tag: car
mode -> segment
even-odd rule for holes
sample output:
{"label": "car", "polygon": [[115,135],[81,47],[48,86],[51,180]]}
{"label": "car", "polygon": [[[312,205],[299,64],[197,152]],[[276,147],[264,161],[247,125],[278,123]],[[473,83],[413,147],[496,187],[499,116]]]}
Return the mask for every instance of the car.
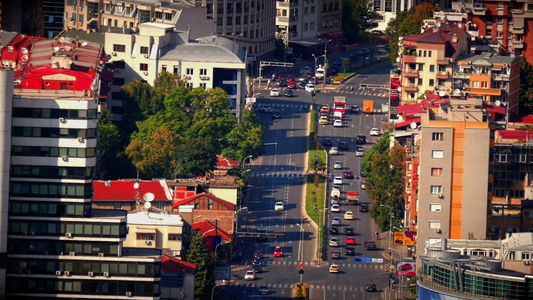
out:
{"label": "car", "polygon": [[310,93],[315,91],[315,85],[311,83],[308,83],[305,87],[305,91]]}
{"label": "car", "polygon": [[331,254],[331,258],[334,259],[340,259],[341,257],[341,252],[339,251],[332,251]]}
{"label": "car", "polygon": [[363,203],[361,204],[360,204],[359,208],[360,212],[368,212],[368,204]]}
{"label": "car", "polygon": [[270,292],[268,286],[264,285],[265,286],[261,286],[259,289],[259,294],[262,295],[269,295]]}
{"label": "car", "polygon": [[333,182],[335,184],[341,184],[341,186],[343,182],[343,178],[340,176],[335,176]]}
{"label": "car", "polygon": [[333,204],[331,207],[331,212],[340,212],[340,205],[338,204]]}
{"label": "car", "polygon": [[358,135],[356,138],[356,142],[359,144],[366,144],[366,136],[362,135]]}
{"label": "car", "polygon": [[366,190],[366,182],[364,181],[362,181],[361,185],[361,189]]}
{"label": "car", "polygon": [[281,112],[277,110],[274,110],[272,113],[272,119],[281,119]]}
{"label": "car", "polygon": [[308,79],[309,80],[314,77],[314,74],[311,72],[305,72],[307,73],[303,73],[303,75],[306,75]]}
{"label": "car", "polygon": [[322,140],[322,144],[325,146],[331,146],[333,145],[332,140],[331,138],[325,138]]}
{"label": "car", "polygon": [[285,78],[288,83],[293,82],[295,82],[295,76],[293,75],[287,75],[286,78]]}
{"label": "car", "polygon": [[370,131],[369,135],[372,136],[378,136],[380,135],[379,130],[378,128],[372,128]]}
{"label": "car", "polygon": [[282,79],[277,81],[277,86],[280,87],[285,87],[287,85],[287,81],[286,80],[282,78]]}
{"label": "car", "polygon": [[324,116],[328,117],[329,116],[329,112],[325,111],[321,111],[320,114],[320,116]]}
{"label": "car", "polygon": [[357,105],[352,105],[350,110],[351,110],[352,113],[359,113],[360,111],[360,107]]}
{"label": "car", "polygon": [[275,205],[275,210],[278,211],[283,211],[284,209],[284,203],[282,202],[276,202]]}
{"label": "car", "polygon": [[348,245],[345,249],[345,255],[355,255],[355,247],[349,246]]}
{"label": "car", "polygon": [[344,141],[340,141],[338,147],[341,150],[347,150],[349,149],[349,145],[348,142]]}
{"label": "car", "polygon": [[339,217],[334,217],[333,219],[332,217],[331,225],[334,226],[339,226],[341,225],[341,221]]}
{"label": "car", "polygon": [[254,259],[263,259],[263,254],[262,250],[256,250],[254,254]]}
{"label": "car", "polygon": [[334,247],[338,247],[339,245],[339,239],[336,237],[332,237],[331,239],[330,237],[329,246]]}
{"label": "car", "polygon": [[332,188],[331,195],[329,195],[333,198],[337,198],[337,200],[340,196],[340,192],[341,194],[340,188],[338,188],[335,186]]}
{"label": "car", "polygon": [[339,192],[340,192],[342,185],[343,184],[335,184],[335,182],[332,188],[333,190],[337,189],[335,190],[339,190]]}
{"label": "car", "polygon": [[352,171],[348,170],[344,172],[344,178],[347,179],[354,179],[354,173]]}
{"label": "car", "polygon": [[261,104],[260,106],[259,104],[258,110],[261,112],[272,112],[272,109],[270,105],[266,104]]}
{"label": "car", "polygon": [[257,264],[252,266],[252,270],[256,273],[262,273],[262,266]]}
{"label": "car", "polygon": [[366,241],[365,240],[364,245],[365,250],[372,250],[376,249],[376,243],[373,241]]}
{"label": "car", "polygon": [[252,270],[250,270],[246,272],[244,278],[246,280],[255,280],[255,272]]}
{"label": "car", "polygon": [[294,96],[294,92],[292,90],[288,89],[286,89],[285,92],[285,96],[288,97],[292,97]]}
{"label": "car", "polygon": [[282,257],[283,255],[283,250],[281,246],[276,246],[274,250],[274,257]]}
{"label": "car", "polygon": [[333,196],[335,197],[332,197],[331,201],[331,205],[340,205],[340,198],[337,196]]}
{"label": "car", "polygon": [[333,124],[334,127],[341,127],[343,126],[342,121],[343,120],[337,119],[336,119]]}
{"label": "car", "polygon": [[307,66],[303,67],[300,71],[301,74],[304,74],[312,71],[311,67]]}
{"label": "car", "polygon": [[328,116],[321,116],[319,120],[319,124],[320,124],[324,125],[329,123],[329,119]]}
{"label": "car", "polygon": [[298,87],[298,88],[302,89],[306,89],[305,88],[307,84],[307,81],[304,81],[300,83]]}
{"label": "car", "polygon": [[316,81],[315,77],[310,77],[308,80],[309,83],[315,84],[316,82]]}
{"label": "car", "polygon": [[344,219],[347,220],[352,220],[354,219],[354,215],[352,211],[347,211],[344,215]]}
{"label": "car", "polygon": [[329,154],[332,155],[338,155],[339,153],[339,151],[337,147],[332,147],[331,149],[330,147]]}
{"label": "car", "polygon": [[291,89],[295,89],[296,87],[296,83],[295,81],[291,81],[287,83],[287,88]]}
{"label": "car", "polygon": [[366,288],[365,286],[366,291],[371,292],[376,292],[377,290],[376,285],[371,283],[370,284],[366,284]]}
{"label": "car", "polygon": [[253,263],[253,265],[262,265],[262,260],[259,258],[254,258]]}
{"label": "car", "polygon": [[335,161],[333,167],[335,169],[342,169],[343,167],[343,165],[341,161]]}
{"label": "car", "polygon": [[347,246],[348,245],[355,245],[356,243],[355,238],[350,236],[345,238],[347,239],[345,241]]}
{"label": "car", "polygon": [[329,230],[330,235],[338,235],[339,233],[339,231],[337,227],[330,227]]}
{"label": "car", "polygon": [[357,157],[361,157],[365,155],[365,152],[363,148],[361,147],[357,147],[356,151],[355,152],[355,156]]}
{"label": "car", "polygon": [[339,266],[335,264],[332,264],[329,269],[329,272],[332,273],[338,273],[339,271]]}
{"label": "car", "polygon": [[271,90],[270,91],[270,97],[276,97],[280,96],[280,90],[278,89],[273,89]]}
{"label": "car", "polygon": [[344,235],[354,235],[354,228],[350,227],[346,227],[344,230]]}
{"label": "car", "polygon": [[322,112],[323,111],[328,112],[329,114],[330,108],[328,105],[323,105],[325,106],[322,106],[320,111]]}
{"label": "car", "polygon": [[403,264],[405,265],[401,265],[399,268],[400,271],[408,271],[412,270],[413,266],[412,268],[412,265],[408,264]]}
{"label": "car", "polygon": [[303,74],[301,75],[296,79],[300,82],[303,82],[308,80],[308,79],[307,75]]}

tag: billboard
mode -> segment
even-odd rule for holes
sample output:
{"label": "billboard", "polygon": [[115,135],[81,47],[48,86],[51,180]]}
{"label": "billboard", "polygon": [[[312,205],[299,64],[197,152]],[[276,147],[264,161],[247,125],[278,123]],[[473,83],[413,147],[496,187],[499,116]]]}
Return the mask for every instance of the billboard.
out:
{"label": "billboard", "polygon": [[416,232],[412,231],[408,231],[404,232],[394,232],[394,238],[393,240],[395,245],[416,246]]}
{"label": "billboard", "polygon": [[416,276],[416,263],[412,261],[398,261],[396,267],[396,274],[399,275],[408,276],[413,277],[411,276]]}

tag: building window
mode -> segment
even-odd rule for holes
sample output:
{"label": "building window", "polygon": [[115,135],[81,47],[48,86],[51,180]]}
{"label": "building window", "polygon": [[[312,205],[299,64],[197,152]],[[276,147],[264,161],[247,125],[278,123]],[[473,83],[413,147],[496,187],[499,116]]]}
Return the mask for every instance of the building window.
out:
{"label": "building window", "polygon": [[145,47],[141,46],[140,49],[140,53],[143,54],[148,54],[148,47]]}
{"label": "building window", "polygon": [[422,78],[418,78],[418,85],[423,85],[423,79]]}
{"label": "building window", "polygon": [[200,69],[200,76],[207,76],[207,69]]}
{"label": "building window", "polygon": [[438,132],[434,132],[433,134],[432,132],[432,140],[443,140],[443,133]]}
{"label": "building window", "polygon": [[496,154],[495,157],[497,161],[497,162],[501,162],[506,163],[507,161],[507,155],[505,154]]}
{"label": "building window", "polygon": [[442,168],[431,168],[431,176],[442,176],[443,170]]}
{"label": "building window", "polygon": [[519,228],[515,227],[508,227],[507,230],[508,233],[515,233],[519,232]]}
{"label": "building window", "polygon": [[159,201],[161,202],[156,202],[156,207],[161,210],[165,210],[166,203],[163,201]]}
{"label": "building window", "polygon": [[429,79],[429,86],[434,86],[434,79]]}
{"label": "building window", "polygon": [[205,90],[207,88],[207,84],[205,83],[200,83],[199,86],[204,88]]}
{"label": "building window", "polygon": [[428,51],[428,57],[432,57],[432,51]]}
{"label": "building window", "polygon": [[473,81],[472,83],[472,87],[475,88],[479,88],[479,82],[477,81]]}
{"label": "building window", "polygon": [[315,14],[315,9],[316,11],[315,6],[311,6],[310,11],[311,14]]}
{"label": "building window", "polygon": [[194,69],[192,68],[187,68],[186,70],[186,74],[189,75],[194,75]]}
{"label": "building window", "polygon": [[148,71],[148,64],[144,63],[141,63],[140,66],[140,71]]}
{"label": "building window", "polygon": [[155,14],[155,18],[158,19],[162,19],[163,17],[163,12],[159,11],[156,11]]}
{"label": "building window", "polygon": [[165,20],[170,21],[172,20],[172,14],[170,13],[165,13]]}
{"label": "building window", "polygon": [[418,69],[419,71],[423,71],[424,67],[424,64],[419,64],[419,68]]}
{"label": "building window", "polygon": [[122,203],[120,202],[115,202],[114,205],[114,209],[117,210],[122,210]]}
{"label": "building window", "polygon": [[526,154],[520,154],[519,157],[519,162],[521,163],[525,163],[527,162],[527,158]]}
{"label": "building window", "polygon": [[439,203],[435,204],[430,204],[430,211],[433,212],[440,212],[441,210],[441,206],[443,206]]}
{"label": "building window", "polygon": [[505,194],[505,190],[499,189],[495,189],[494,192],[494,197],[505,197],[506,193]]}
{"label": "building window", "polygon": [[407,170],[411,171],[412,169],[412,163],[408,163],[407,168]]}
{"label": "building window", "polygon": [[232,17],[227,17],[226,20],[226,25],[232,25]]}
{"label": "building window", "polygon": [[429,188],[431,188],[431,194],[441,194],[442,192],[442,186],[433,185]]}
{"label": "building window", "polygon": [[525,194],[524,190],[509,190],[509,196],[512,198],[524,198]]}
{"label": "building window", "polygon": [[315,30],[315,22],[311,22],[310,25],[310,29],[311,31]]}
{"label": "building window", "polygon": [[441,159],[443,158],[443,151],[441,150],[433,150],[432,153],[432,158],[436,158]]}
{"label": "building window", "polygon": [[488,88],[488,82],[484,81],[482,81],[481,84],[481,88]]}
{"label": "building window", "polygon": [[432,229],[440,229],[441,227],[441,225],[440,220],[430,220],[429,223],[429,228]]}
{"label": "building window", "polygon": [[113,46],[113,51],[116,52],[125,52],[125,45],[115,44]]}
{"label": "building window", "polygon": [[430,72],[434,72],[435,70],[435,65],[431,65],[429,66],[430,68]]}
{"label": "building window", "polygon": [[531,256],[531,254],[529,253],[522,252],[522,260],[530,260]]}

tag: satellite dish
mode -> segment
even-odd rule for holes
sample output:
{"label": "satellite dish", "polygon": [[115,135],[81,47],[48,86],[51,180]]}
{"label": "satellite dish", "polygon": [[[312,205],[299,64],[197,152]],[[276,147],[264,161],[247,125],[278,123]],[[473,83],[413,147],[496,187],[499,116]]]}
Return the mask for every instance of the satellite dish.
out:
{"label": "satellite dish", "polygon": [[135,188],[133,189],[138,189],[139,187],[139,183],[137,182],[135,182],[133,186]]}
{"label": "satellite dish", "polygon": [[150,202],[154,200],[155,196],[154,194],[149,192],[150,193],[147,193],[143,195],[143,199],[148,202]]}
{"label": "satellite dish", "polygon": [[496,100],[495,103],[496,106],[500,106],[501,104],[502,103],[498,100]]}
{"label": "satellite dish", "polygon": [[440,97],[444,97],[445,96],[445,92],[444,91],[440,91],[439,94]]}
{"label": "satellite dish", "polygon": [[147,209],[147,210],[151,208],[151,203],[149,202],[145,202],[144,205],[145,209]]}
{"label": "satellite dish", "polygon": [[397,88],[397,91],[400,92],[402,91],[402,87],[401,86]]}
{"label": "satellite dish", "polygon": [[85,45],[86,47],[88,43],[84,41],[85,42],[82,42],[81,46],[85,47]]}
{"label": "satellite dish", "polygon": [[416,122],[412,122],[410,125],[410,126],[412,129],[416,129],[417,127],[417,123]]}
{"label": "satellite dish", "polygon": [[62,44],[63,43],[65,42],[65,38],[64,37],[60,37],[59,40]]}

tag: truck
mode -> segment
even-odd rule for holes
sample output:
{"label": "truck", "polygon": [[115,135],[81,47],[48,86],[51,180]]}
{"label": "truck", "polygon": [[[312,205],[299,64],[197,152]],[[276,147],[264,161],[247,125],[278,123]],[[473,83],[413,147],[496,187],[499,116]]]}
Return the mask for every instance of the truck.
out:
{"label": "truck", "polygon": [[347,204],[350,205],[357,205],[359,200],[359,196],[357,191],[347,191]]}
{"label": "truck", "polygon": [[334,103],[333,108],[334,112],[340,111],[344,115],[346,112],[346,97],[342,96],[334,96]]}
{"label": "truck", "polygon": [[367,114],[372,114],[374,111],[374,101],[370,100],[364,100],[363,105],[363,112]]}
{"label": "truck", "polygon": [[325,74],[325,72],[324,68],[320,67],[316,69],[315,78],[319,79],[324,78]]}

